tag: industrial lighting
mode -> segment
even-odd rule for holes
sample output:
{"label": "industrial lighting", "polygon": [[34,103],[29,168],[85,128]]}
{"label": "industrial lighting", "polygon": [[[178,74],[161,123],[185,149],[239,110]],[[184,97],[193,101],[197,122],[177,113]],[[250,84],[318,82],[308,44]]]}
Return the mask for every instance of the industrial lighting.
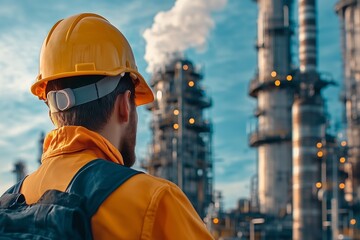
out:
{"label": "industrial lighting", "polygon": [[194,118],[190,118],[189,121],[190,124],[194,124],[195,123],[195,119]]}
{"label": "industrial lighting", "polygon": [[280,80],[275,80],[274,84],[276,85],[274,86],[278,86],[276,87],[280,86],[281,83]]}
{"label": "industrial lighting", "polygon": [[276,77],[277,76],[277,72],[276,71],[272,71],[271,74],[272,77]]}
{"label": "industrial lighting", "polygon": [[160,152],[160,145],[159,144],[155,144],[153,148],[154,153],[156,153]]}
{"label": "industrial lighting", "polygon": [[350,222],[351,225],[355,225],[357,221],[355,220],[357,219],[351,219]]}
{"label": "industrial lighting", "polygon": [[317,182],[315,185],[317,189],[320,189],[322,187],[322,183],[321,182]]}
{"label": "industrial lighting", "polygon": [[288,80],[286,81],[292,81],[293,77],[291,75],[287,75],[286,79]]}
{"label": "industrial lighting", "polygon": [[322,151],[318,151],[317,154],[317,156],[320,158],[324,156],[322,155],[324,155]]}
{"label": "industrial lighting", "polygon": [[321,142],[318,142],[316,145],[317,148],[321,148],[323,146]]}
{"label": "industrial lighting", "polygon": [[162,98],[162,91],[158,90],[156,93],[156,98],[159,100],[163,99]]}
{"label": "industrial lighting", "polygon": [[173,123],[173,127],[176,131],[179,127],[179,124],[175,123],[174,125]]}
{"label": "industrial lighting", "polygon": [[219,223],[219,219],[218,218],[214,218],[213,221],[214,224],[218,224]]}
{"label": "industrial lighting", "polygon": [[179,116],[179,110],[177,109],[176,108],[173,112],[173,114],[177,116],[178,114]]}
{"label": "industrial lighting", "polygon": [[184,64],[186,65],[183,65],[183,70],[185,71],[189,69],[188,65]]}
{"label": "industrial lighting", "polygon": [[341,144],[341,146],[345,147],[347,144],[347,142],[346,141],[342,141]]}
{"label": "industrial lighting", "polygon": [[344,189],[345,188],[345,184],[344,183],[340,183],[339,186],[340,189]]}
{"label": "industrial lighting", "polygon": [[194,81],[189,81],[188,84],[189,87],[193,87],[194,85]]}
{"label": "industrial lighting", "polygon": [[345,163],[346,159],[345,157],[342,157],[339,159],[340,163]]}

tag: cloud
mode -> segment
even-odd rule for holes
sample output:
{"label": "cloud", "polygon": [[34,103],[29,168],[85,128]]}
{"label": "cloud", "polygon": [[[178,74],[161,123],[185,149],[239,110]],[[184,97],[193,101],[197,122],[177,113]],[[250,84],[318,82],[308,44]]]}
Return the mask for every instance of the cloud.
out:
{"label": "cloud", "polygon": [[188,0],[178,0],[170,10],[168,11],[159,12],[155,17],[153,26],[145,30],[143,36],[147,43],[146,47],[145,58],[149,65],[148,70],[150,72],[155,72],[157,68],[161,67],[172,61],[178,53],[182,53],[189,48],[195,48],[199,50],[204,50],[209,33],[214,26],[214,20],[212,19],[211,12],[222,9],[226,4],[227,0],[200,0],[196,1]]}

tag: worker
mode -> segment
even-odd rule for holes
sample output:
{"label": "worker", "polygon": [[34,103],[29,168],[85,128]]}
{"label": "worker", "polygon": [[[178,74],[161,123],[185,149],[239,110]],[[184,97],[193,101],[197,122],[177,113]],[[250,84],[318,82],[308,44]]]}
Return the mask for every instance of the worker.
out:
{"label": "worker", "polygon": [[[138,117],[136,107],[154,101],[153,94],[143,77],[138,71],[131,47],[123,34],[103,17],[93,13],[83,13],[66,18],[56,23],[50,31],[43,43],[40,55],[39,74],[31,88],[31,92],[48,105],[50,118],[56,128],[47,134],[44,141],[42,158],[40,167],[25,179],[20,190],[25,197],[28,204],[36,203],[44,192],[50,189],[65,191],[73,177],[84,165],[99,158],[129,167],[135,163],[135,148]],[[183,192],[174,183],[146,174],[137,174],[128,180],[109,195],[91,219],[93,239],[212,239],[204,224]]]}

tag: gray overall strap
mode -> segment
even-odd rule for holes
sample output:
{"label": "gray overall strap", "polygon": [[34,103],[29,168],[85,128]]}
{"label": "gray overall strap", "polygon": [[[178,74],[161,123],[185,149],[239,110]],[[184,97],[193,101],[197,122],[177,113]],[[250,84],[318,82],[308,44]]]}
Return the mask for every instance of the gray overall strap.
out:
{"label": "gray overall strap", "polygon": [[122,184],[131,177],[142,172],[135,170],[125,166],[102,159],[97,159],[88,163],[80,169],[74,177],[69,184],[66,191],[72,193],[78,194],[86,198],[86,210],[89,217],[93,216],[97,211],[99,207],[106,198],[115,190]]}

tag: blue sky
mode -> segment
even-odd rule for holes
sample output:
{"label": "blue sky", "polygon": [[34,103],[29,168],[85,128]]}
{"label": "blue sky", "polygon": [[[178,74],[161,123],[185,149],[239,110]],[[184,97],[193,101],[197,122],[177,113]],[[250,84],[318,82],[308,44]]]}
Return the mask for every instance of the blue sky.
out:
{"label": "blue sky", "polygon": [[[38,57],[42,42],[52,25],[60,19],[81,12],[93,12],[102,15],[122,31],[132,45],[140,72],[149,80],[150,76],[146,71],[147,63],[144,59],[146,42],[142,36],[144,31],[152,26],[154,17],[160,11],[168,11],[174,4],[175,0],[156,0],[114,1],[106,0],[100,1],[90,0],[64,1],[55,0],[49,1],[25,1],[0,0],[0,124],[0,193],[15,182],[15,177],[11,172],[14,162],[22,158],[27,164],[28,172],[35,171],[37,164],[39,135],[43,131],[47,132],[53,128],[49,120],[46,106],[30,93],[29,89],[38,72]],[[215,24],[208,37],[205,47],[200,51],[193,49],[186,51],[185,56],[195,63],[203,66],[205,77],[203,82],[209,94],[213,99],[214,105],[207,113],[214,123],[213,148],[215,164],[215,189],[223,191],[225,208],[234,208],[238,198],[249,196],[250,177],[256,173],[256,151],[248,147],[247,138],[247,127],[251,121],[256,102],[247,95],[248,85],[256,70],[257,61],[255,48],[257,9],[255,2],[250,0],[228,0],[224,8],[211,14]],[[341,55],[338,19],[334,11],[335,0],[318,0],[319,54],[319,72],[329,72],[341,86]],[[142,107],[138,108],[139,118],[137,152],[138,160],[143,159],[147,154],[146,150],[151,136],[149,125],[151,114]],[[329,88],[324,94],[333,123],[340,120],[342,107],[338,99],[340,86]],[[294,63],[298,62],[295,54]],[[294,51],[298,47],[294,44]]]}

